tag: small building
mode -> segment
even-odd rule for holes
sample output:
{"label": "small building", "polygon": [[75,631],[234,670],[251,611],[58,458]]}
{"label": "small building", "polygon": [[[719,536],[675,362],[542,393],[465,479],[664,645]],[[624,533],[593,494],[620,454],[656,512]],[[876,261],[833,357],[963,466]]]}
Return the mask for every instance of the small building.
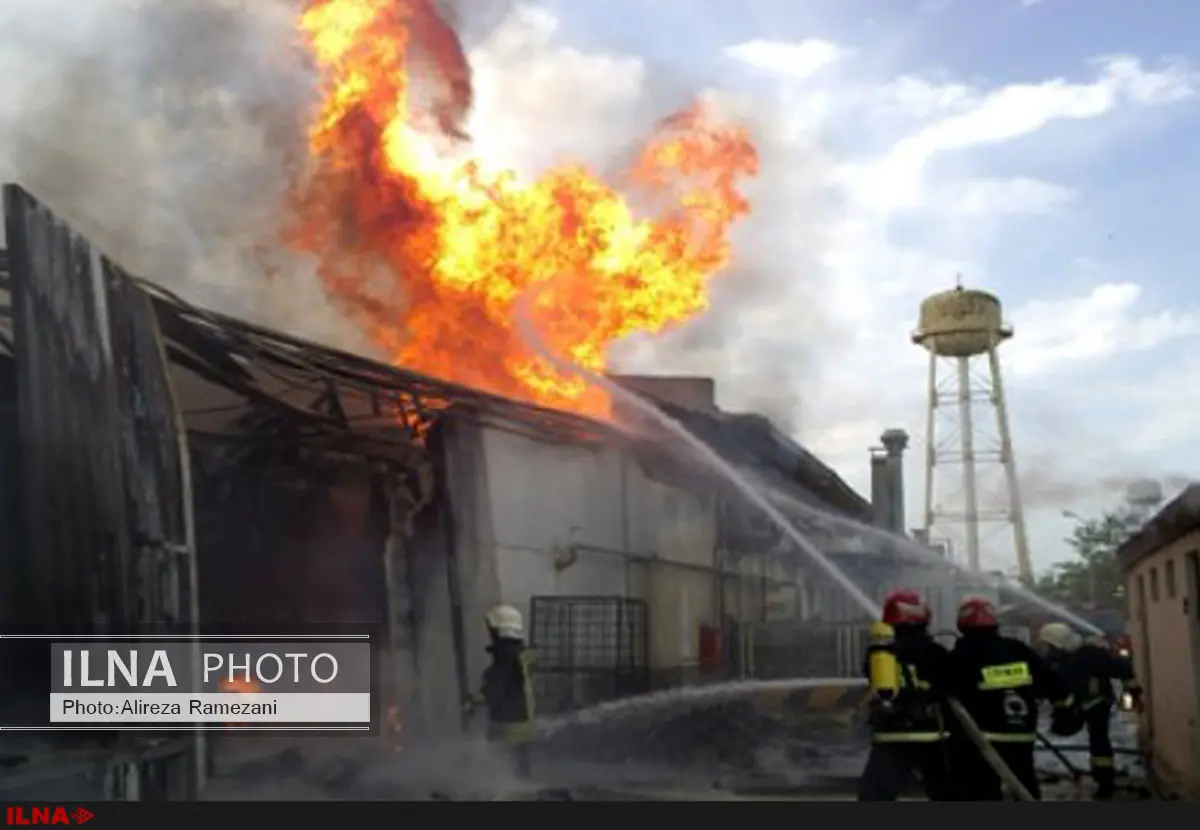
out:
{"label": "small building", "polygon": [[1148,756],[1151,776],[1163,790],[1187,799],[1200,798],[1200,485],[1191,485],[1145,524],[1139,532],[1118,549],[1117,557],[1124,579],[1130,637],[1136,674],[1145,691],[1145,712],[1141,724],[1141,746]]}

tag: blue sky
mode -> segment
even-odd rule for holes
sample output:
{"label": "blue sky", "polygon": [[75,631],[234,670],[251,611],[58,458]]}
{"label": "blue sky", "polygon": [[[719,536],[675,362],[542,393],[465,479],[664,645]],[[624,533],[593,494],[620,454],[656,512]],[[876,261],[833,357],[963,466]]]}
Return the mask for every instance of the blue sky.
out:
{"label": "blue sky", "polygon": [[[566,154],[597,160],[629,144],[672,99],[661,90],[709,90],[763,137],[764,169],[731,273],[720,277],[710,319],[664,342],[637,343],[621,356],[633,369],[714,373],[726,408],[768,410],[858,487],[866,489],[867,449],[888,425],[911,431],[908,508],[912,525],[920,524],[925,368],[922,353],[907,342],[922,295],[951,285],[959,269],[968,283],[999,293],[1018,336],[1002,350],[1035,566],[1064,558],[1069,511],[1087,515],[1120,502],[1121,483],[1139,475],[1164,478],[1170,490],[1195,473],[1200,437],[1190,415],[1200,401],[1200,358],[1193,356],[1200,329],[1200,291],[1193,241],[1200,186],[1199,7],[1181,2],[1130,3],[1113,0],[851,0],[781,3],[764,0],[557,0],[504,23],[474,54],[481,92],[473,133],[499,160],[533,169]],[[1012,545],[999,537],[987,545],[986,565],[1012,567]]]}

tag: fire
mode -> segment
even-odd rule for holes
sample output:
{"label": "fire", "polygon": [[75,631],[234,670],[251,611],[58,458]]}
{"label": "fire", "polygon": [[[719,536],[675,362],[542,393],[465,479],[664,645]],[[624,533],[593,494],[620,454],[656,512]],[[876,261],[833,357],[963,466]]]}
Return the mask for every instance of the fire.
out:
{"label": "fire", "polygon": [[[219,686],[221,693],[234,693],[251,695],[261,693],[261,688],[256,681],[248,679],[237,679],[229,677],[220,682]],[[244,724],[233,722],[228,722],[223,725],[230,727],[244,726]]]}
{"label": "fire", "polygon": [[220,683],[221,692],[223,693],[257,694],[261,691],[259,686],[254,680],[248,680],[227,678]]}
{"label": "fire", "polygon": [[[287,239],[294,248],[315,255],[325,291],[397,365],[502,395],[597,416],[608,414],[607,396],[576,376],[564,376],[524,344],[517,321],[519,300],[531,286],[538,286],[535,320],[549,348],[593,372],[605,370],[609,345],[634,333],[660,333],[707,308],[709,279],[730,264],[730,226],[750,210],[739,184],[758,170],[757,152],[746,130],[719,123],[699,104],[663,121],[626,172],[625,183],[650,210],[637,211],[617,189],[577,163],[562,163],[528,182],[512,171],[487,169],[477,158],[454,158],[446,136],[463,136],[459,125],[470,103],[469,69],[456,36],[426,0],[310,0],[298,22],[324,80],[322,101],[310,129],[311,167],[290,194],[296,217]],[[442,82],[431,104],[421,104],[412,74],[431,67]]]}

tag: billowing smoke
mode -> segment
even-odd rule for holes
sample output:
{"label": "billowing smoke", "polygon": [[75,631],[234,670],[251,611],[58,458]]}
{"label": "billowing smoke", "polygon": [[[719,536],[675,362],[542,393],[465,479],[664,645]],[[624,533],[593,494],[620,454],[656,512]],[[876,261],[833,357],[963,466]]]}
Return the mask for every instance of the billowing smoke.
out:
{"label": "billowing smoke", "polygon": [[[0,176],[26,185],[127,267],[206,305],[349,348],[367,346],[328,303],[304,264],[278,246],[286,186],[305,159],[306,120],[316,100],[316,80],[294,26],[301,0],[12,0],[0,9],[7,36],[0,65],[12,82],[0,104]],[[829,166],[798,125],[780,117],[780,102],[706,93],[711,100],[754,128],[762,152],[763,174],[752,186],[754,213],[738,232],[734,265],[714,283],[713,307],[705,316],[658,340],[628,344],[616,357],[620,369],[715,375],[723,407],[766,412],[786,428],[795,427],[797,377],[810,371],[799,343],[825,338],[820,283],[813,279],[826,246]],[[404,0],[419,6],[435,1],[440,16],[460,31],[471,60],[470,110],[463,125],[479,154],[530,173],[570,156],[604,170],[617,170],[655,122],[698,95],[702,80],[665,73],[637,58],[562,46],[553,19],[529,8],[480,0]],[[435,27],[417,31],[430,54],[446,54],[446,32]],[[439,81],[452,87],[466,79],[446,76]]]}
{"label": "billowing smoke", "polygon": [[1050,463],[1036,458],[1020,472],[1020,493],[1023,502],[1028,509],[1047,508],[1070,509],[1089,502],[1107,504],[1112,508],[1124,507],[1138,486],[1152,482],[1158,484],[1163,500],[1171,499],[1190,483],[1190,477],[1179,473],[1167,473],[1150,476],[1132,473],[1108,473],[1104,475],[1064,475],[1063,465]]}
{"label": "billowing smoke", "polygon": [[21,183],[76,225],[127,268],[212,307],[353,346],[353,334],[325,304],[313,280],[273,281],[262,276],[268,266],[297,268],[276,250],[283,190],[296,165],[303,159],[306,116],[315,99],[314,79],[293,30],[295,3],[284,0],[104,0],[80,4],[57,0],[15,0],[0,7],[0,21],[10,34],[0,52],[5,77],[12,80],[0,104],[0,177]]}

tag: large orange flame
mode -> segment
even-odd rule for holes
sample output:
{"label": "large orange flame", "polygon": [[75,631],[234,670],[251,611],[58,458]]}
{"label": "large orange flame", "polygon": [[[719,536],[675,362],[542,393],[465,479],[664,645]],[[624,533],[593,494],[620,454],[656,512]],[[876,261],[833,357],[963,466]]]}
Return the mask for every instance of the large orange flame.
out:
{"label": "large orange flame", "polygon": [[[287,237],[295,248],[316,255],[325,290],[396,364],[506,396],[598,416],[608,413],[607,396],[576,377],[565,377],[523,344],[515,322],[517,300],[530,285],[545,284],[537,304],[537,324],[549,346],[584,367],[603,371],[609,345],[637,332],[657,333],[704,310],[708,301],[708,279],[730,263],[729,227],[750,208],[737,186],[757,171],[757,152],[745,130],[719,124],[699,104],[662,122],[629,169],[623,183],[651,208],[638,213],[620,192],[581,165],[564,162],[529,182],[510,171],[490,171],[477,160],[451,160],[446,135],[463,136],[458,127],[470,101],[469,71],[456,36],[426,0],[310,0],[299,22],[324,81],[322,102],[310,132],[311,168],[290,194],[297,218]],[[411,74],[427,69],[441,81],[423,124]]]}

